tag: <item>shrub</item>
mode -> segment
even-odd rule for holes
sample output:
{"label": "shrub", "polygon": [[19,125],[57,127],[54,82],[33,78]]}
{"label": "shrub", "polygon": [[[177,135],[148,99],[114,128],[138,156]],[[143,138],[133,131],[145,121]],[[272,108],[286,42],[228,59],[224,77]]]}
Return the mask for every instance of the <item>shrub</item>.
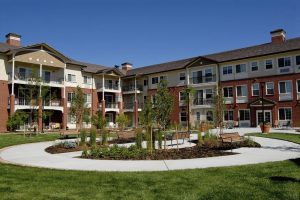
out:
{"label": "shrub", "polygon": [[91,146],[95,146],[96,144],[96,129],[92,128],[91,130],[90,128],[90,144]]}
{"label": "shrub", "polygon": [[86,143],[87,134],[85,129],[81,129],[80,134],[80,138],[81,140],[80,145],[85,145]]}
{"label": "shrub", "polygon": [[137,128],[135,132],[136,132],[136,142],[135,140],[136,145],[138,148],[142,148],[143,134],[143,130],[141,128]]}
{"label": "shrub", "polygon": [[108,131],[107,130],[103,130],[102,133],[102,145],[107,145],[108,143]]}
{"label": "shrub", "polygon": [[159,149],[162,149],[162,137],[163,139],[161,130],[158,130],[156,133],[156,138],[158,142],[158,145]]}
{"label": "shrub", "polygon": [[74,148],[78,147],[77,146],[76,142],[72,141],[67,141],[63,143],[63,147],[67,149]]}

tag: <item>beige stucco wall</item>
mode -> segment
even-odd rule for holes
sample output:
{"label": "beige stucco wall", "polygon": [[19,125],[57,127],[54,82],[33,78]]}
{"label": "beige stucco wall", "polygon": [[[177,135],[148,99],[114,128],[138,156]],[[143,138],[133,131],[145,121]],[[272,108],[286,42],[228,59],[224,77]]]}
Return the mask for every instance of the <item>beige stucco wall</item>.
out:
{"label": "beige stucco wall", "polygon": [[12,69],[11,64],[7,62],[7,57],[5,55],[1,54],[0,55],[0,80],[3,80],[8,81],[8,74],[11,73],[12,70],[10,69]]}

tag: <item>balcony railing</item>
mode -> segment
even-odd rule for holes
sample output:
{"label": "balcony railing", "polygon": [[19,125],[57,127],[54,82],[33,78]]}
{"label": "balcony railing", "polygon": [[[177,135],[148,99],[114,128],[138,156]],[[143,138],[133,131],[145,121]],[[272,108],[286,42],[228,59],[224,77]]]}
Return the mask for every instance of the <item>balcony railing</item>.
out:
{"label": "balcony railing", "polygon": [[[119,85],[117,84],[109,83],[105,83],[104,85],[104,89],[113,90],[119,90]],[[99,89],[103,88],[103,84],[101,83],[97,83],[97,89]]]}
{"label": "balcony railing", "polygon": [[118,108],[118,104],[114,102],[105,102],[105,108],[111,108],[115,109]]}
{"label": "balcony railing", "polygon": [[[122,90],[125,92],[135,91],[135,86],[133,85],[126,85],[122,87]],[[143,86],[141,85],[137,85],[136,88],[136,90],[142,91],[143,90]]]}
{"label": "balcony railing", "polygon": [[212,99],[196,98],[195,98],[193,102],[194,105],[212,105],[214,102],[214,100]]}
{"label": "balcony railing", "polygon": [[[15,98],[15,100],[14,104],[16,105],[33,106],[38,106],[38,104],[36,100],[34,99],[32,100],[24,98]],[[62,101],[60,100],[54,100],[46,101],[46,100],[43,102],[43,106],[62,106]],[[8,98],[8,105],[10,105],[11,101],[10,103],[10,98]]]}
{"label": "balcony railing", "polygon": [[[14,80],[18,81],[18,80],[22,81],[26,81],[31,82],[29,81],[34,81],[32,75],[27,73],[16,73],[14,77]],[[49,79],[43,79],[43,77],[41,81],[46,84],[63,84],[64,79],[62,78],[58,78],[51,76],[51,78]],[[9,80],[12,80],[12,76],[10,72],[8,75]]]}
{"label": "balcony railing", "polygon": [[190,83],[193,84],[199,84],[203,83],[216,82],[216,75],[210,75],[210,76],[194,77],[190,78]]}
{"label": "balcony railing", "polygon": [[[134,103],[132,102],[124,102],[123,104],[123,108],[126,109],[134,109]],[[144,108],[143,107],[143,103],[138,103],[138,109]]]}

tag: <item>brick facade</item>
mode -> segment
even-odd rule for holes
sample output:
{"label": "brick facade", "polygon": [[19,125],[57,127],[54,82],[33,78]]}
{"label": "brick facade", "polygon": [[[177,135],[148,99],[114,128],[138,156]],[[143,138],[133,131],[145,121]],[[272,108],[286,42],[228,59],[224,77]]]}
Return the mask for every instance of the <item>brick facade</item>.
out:
{"label": "brick facade", "polygon": [[0,84],[0,89],[1,93],[0,98],[0,132],[2,132],[7,131],[7,127],[6,125],[8,118],[9,115],[8,110],[8,103],[9,93],[8,82],[6,81],[2,81],[1,79]]}
{"label": "brick facade", "polygon": [[[232,109],[234,112],[234,121],[238,121],[238,115],[239,109],[250,109],[251,121],[251,125],[252,127],[256,126],[256,110],[261,110],[261,108],[254,107],[250,107],[250,103],[261,97],[259,96],[252,96],[252,84],[254,83],[254,79],[258,83],[263,82],[267,83],[268,82],[274,82],[274,95],[266,95],[266,87],[264,87],[264,98],[275,102],[275,106],[265,106],[265,110],[272,110],[272,124],[275,120],[279,120],[278,115],[278,109],[286,107],[292,108],[292,116],[293,126],[298,127],[300,126],[300,122],[299,118],[300,114],[300,107],[299,100],[297,100],[296,81],[300,79],[300,74],[286,74],[288,75],[283,75],[264,77],[253,79],[254,78],[248,79],[239,80],[225,81],[221,82],[221,87],[232,86],[233,88],[233,95],[234,103],[226,105],[226,109]],[[279,81],[284,81],[286,80],[291,80],[292,82],[293,99],[288,101],[279,101]],[[248,103],[236,103],[236,85],[247,85],[248,97]]]}

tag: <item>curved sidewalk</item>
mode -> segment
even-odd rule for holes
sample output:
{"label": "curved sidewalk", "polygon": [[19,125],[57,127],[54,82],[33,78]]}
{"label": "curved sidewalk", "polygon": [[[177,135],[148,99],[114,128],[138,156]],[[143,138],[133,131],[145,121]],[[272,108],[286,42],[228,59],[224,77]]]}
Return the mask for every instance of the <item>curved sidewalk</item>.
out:
{"label": "curved sidewalk", "polygon": [[280,140],[256,137],[251,137],[257,142],[261,144],[263,148],[239,148],[232,151],[240,154],[226,156],[177,160],[140,160],[136,161],[130,160],[95,160],[75,158],[81,154],[81,152],[77,152],[58,154],[50,154],[44,151],[45,148],[53,144],[53,142],[47,142],[27,144],[19,145],[6,148],[0,151],[0,161],[19,165],[58,169],[96,171],[159,171],[185,169],[204,168],[210,167],[233,166],[260,163],[298,158],[300,157],[300,145],[285,141]]}

